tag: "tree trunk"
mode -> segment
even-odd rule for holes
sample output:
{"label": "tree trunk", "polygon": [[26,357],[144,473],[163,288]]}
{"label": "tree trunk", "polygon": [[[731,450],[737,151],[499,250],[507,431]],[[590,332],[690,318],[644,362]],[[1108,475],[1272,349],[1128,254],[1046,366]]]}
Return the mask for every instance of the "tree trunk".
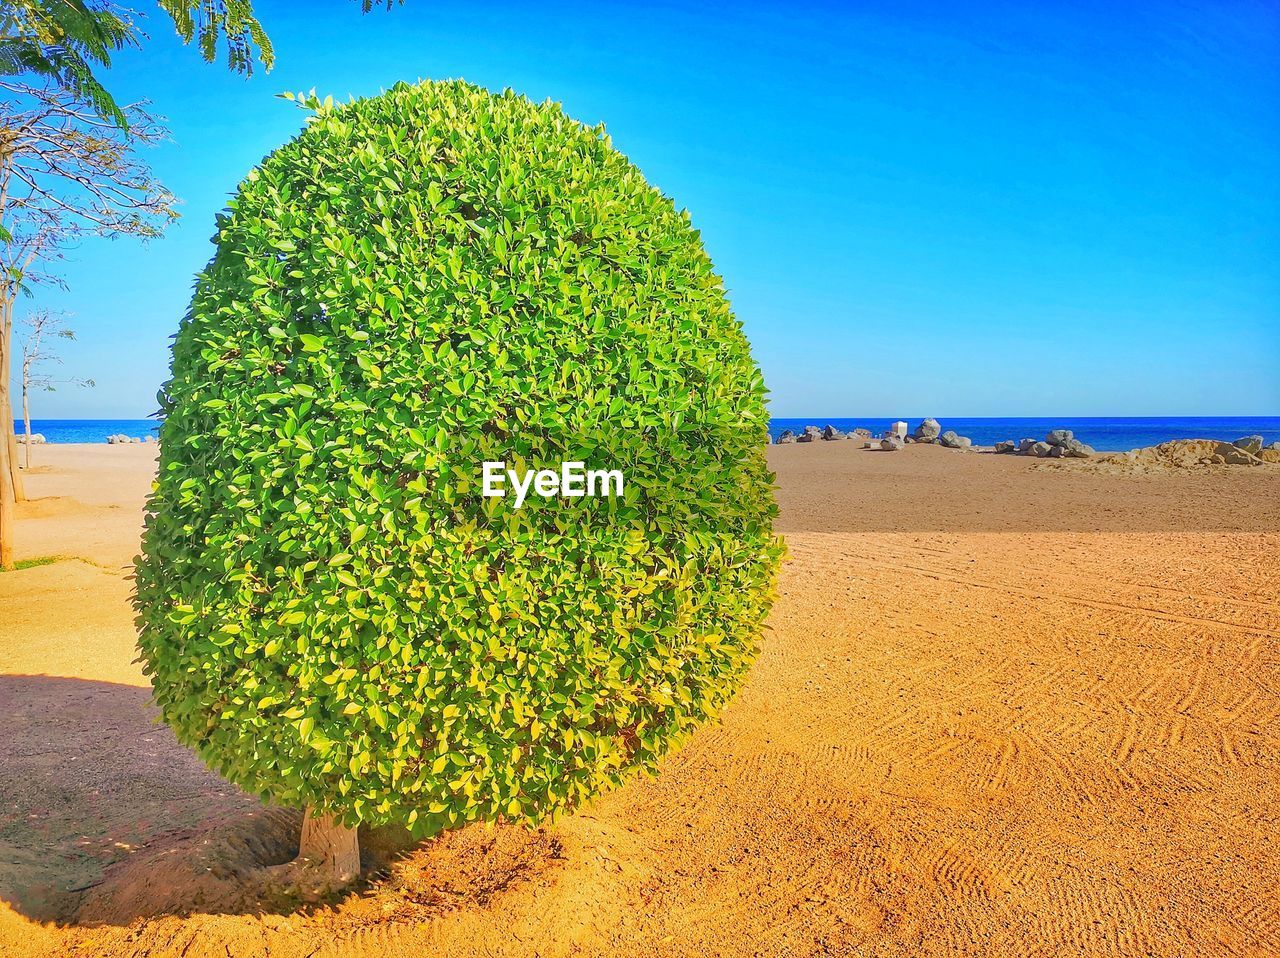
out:
{"label": "tree trunk", "polygon": [[298,856],[291,862],[274,867],[283,883],[293,892],[307,899],[316,899],[346,886],[360,876],[360,859],[357,829],[343,825],[335,818],[316,811],[309,806],[304,813]]}
{"label": "tree trunk", "polygon": [[[24,482],[21,474],[15,430],[16,422],[11,399],[6,399],[3,412],[5,425],[5,443],[7,447],[10,472],[10,479],[13,489],[13,495],[16,502],[26,501]],[[6,376],[5,388],[7,392],[9,385]]]}
{"label": "tree trunk", "polygon": [[10,391],[12,360],[12,301],[0,305],[0,443],[5,447],[0,457],[0,467],[6,472],[5,490],[0,490],[1,496],[6,489],[14,502],[25,501],[25,494],[19,468],[15,427]]}
{"label": "tree trunk", "polygon": [[[17,500],[16,491],[13,484],[13,471],[10,467],[11,451],[6,437],[3,431],[0,431],[0,497],[11,505]],[[7,412],[7,404],[0,400],[0,419],[1,421]],[[0,362],[4,358],[0,349]],[[13,428],[11,423],[9,429]]]}
{"label": "tree trunk", "polygon": [[4,491],[0,488],[0,570],[8,571],[14,568],[13,548],[14,506]]}
{"label": "tree trunk", "polygon": [[[13,544],[15,517],[15,501],[10,477],[8,444],[0,434],[0,569],[9,570],[13,568]],[[4,412],[0,407],[0,415]]]}
{"label": "tree trunk", "polygon": [[9,570],[14,567],[13,551],[15,515],[15,507],[20,491],[15,485],[17,470],[9,438],[14,429],[14,421],[9,414],[9,385],[12,362],[11,346],[12,314],[12,300],[6,296],[0,296],[0,569]]}
{"label": "tree trunk", "polygon": [[6,442],[8,449],[10,470],[15,502],[22,502],[27,500],[23,478],[21,474],[17,446],[12,402],[6,403],[5,415],[8,425]]}
{"label": "tree trunk", "polygon": [[32,434],[30,417],[29,413],[28,384],[26,380],[26,376],[24,371],[24,379],[22,389],[22,401],[25,438],[25,448],[24,452],[25,460],[25,466],[28,472],[31,470],[31,448],[32,442],[31,438]]}
{"label": "tree trunk", "polygon": [[342,824],[335,818],[316,812],[309,806],[305,812],[302,827],[299,854],[299,861],[305,861],[312,867],[333,875],[340,884],[346,884],[358,877],[360,870],[360,861],[357,829]]}

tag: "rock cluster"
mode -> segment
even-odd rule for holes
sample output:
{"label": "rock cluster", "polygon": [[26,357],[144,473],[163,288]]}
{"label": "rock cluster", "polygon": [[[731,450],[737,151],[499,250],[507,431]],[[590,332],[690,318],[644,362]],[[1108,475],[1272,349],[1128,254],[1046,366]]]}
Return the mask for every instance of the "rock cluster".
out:
{"label": "rock cluster", "polygon": [[864,428],[857,428],[849,434],[829,424],[822,428],[813,425],[805,426],[802,432],[798,434],[789,429],[784,429],[777,438],[776,444],[787,444],[799,442],[833,441],[851,438],[862,440],[871,439],[871,432]]}
{"label": "rock cluster", "polygon": [[151,435],[143,437],[131,437],[124,434],[114,434],[107,437],[106,441],[110,444],[150,443],[155,441],[155,437]]}
{"label": "rock cluster", "polygon": [[[879,442],[879,448],[889,451],[896,451],[911,443],[936,444],[949,448],[964,450],[972,447],[971,438],[960,436],[953,430],[943,431],[938,421],[933,418],[926,418],[912,431],[908,433],[908,424],[903,421],[894,422],[889,429],[884,432]],[[873,443],[864,443],[867,448],[874,448]]]}
{"label": "rock cluster", "polygon": [[[829,424],[821,428],[810,424],[798,434],[789,429],[783,430],[775,441],[779,444],[855,439],[865,449],[900,451],[908,443],[936,444],[947,448],[965,450],[973,448],[972,439],[957,434],[954,430],[943,430],[938,420],[927,417],[910,433],[906,422],[896,421],[876,439],[869,429],[859,427],[847,433]],[[1169,443],[1153,449],[1162,459],[1195,457],[1184,448],[1200,443],[1208,449],[1196,462],[1207,464],[1251,464],[1263,462],[1280,463],[1280,440],[1266,446],[1263,436],[1253,435],[1239,438],[1233,442],[1195,441]],[[1044,439],[1027,438],[997,442],[993,449],[994,453],[1052,459],[1067,458],[1087,459],[1099,455],[1093,448],[1076,438],[1071,429],[1051,429]],[[154,438],[149,436],[142,440],[113,435],[108,442],[151,442]],[[44,442],[43,437],[33,436],[33,442]]]}
{"label": "rock cluster", "polygon": [[1062,446],[1074,439],[1074,435],[1071,430],[1063,429],[1054,429],[1048,433],[1046,440],[1050,445],[1057,446]]}
{"label": "rock cluster", "polygon": [[972,441],[949,430],[944,433],[936,419],[929,418],[920,423],[913,432],[906,421],[895,421],[877,437],[873,437],[871,430],[861,427],[846,433],[829,424],[821,429],[815,426],[806,426],[802,433],[798,434],[789,429],[783,430],[776,440],[777,444],[853,439],[861,443],[863,448],[878,448],[890,451],[901,450],[907,443],[936,443],[950,448],[965,449],[972,447]]}
{"label": "rock cluster", "polygon": [[1095,455],[1095,449],[1075,438],[1073,432],[1067,429],[1054,429],[1048,433],[1045,440],[1039,441],[1032,438],[1025,438],[1016,443],[1011,440],[1002,441],[996,444],[994,451],[1001,454],[1017,454],[1043,458],[1087,458]]}
{"label": "rock cluster", "polygon": [[917,427],[912,436],[913,440],[917,442],[931,443],[939,439],[941,432],[941,427],[937,420],[932,418],[926,418]]}
{"label": "rock cluster", "polygon": [[43,434],[37,433],[31,434],[29,438],[25,433],[19,433],[16,437],[18,443],[25,444],[29,442],[33,445],[40,444],[46,444],[47,440]]}
{"label": "rock cluster", "polygon": [[1264,441],[1262,436],[1258,435],[1252,435],[1239,438],[1232,443],[1235,447],[1243,450],[1250,455],[1257,456],[1262,450]]}
{"label": "rock cluster", "polygon": [[1254,435],[1238,438],[1230,446],[1240,451],[1248,461],[1232,456],[1230,452],[1220,451],[1220,454],[1228,464],[1254,464],[1254,461],[1266,463],[1280,464],[1280,440],[1265,446],[1263,437]]}
{"label": "rock cluster", "polygon": [[905,437],[905,441],[914,443],[937,444],[947,448],[960,449],[968,449],[972,447],[972,440],[968,437],[960,436],[953,430],[943,431],[939,421],[933,418],[925,418],[909,436]]}

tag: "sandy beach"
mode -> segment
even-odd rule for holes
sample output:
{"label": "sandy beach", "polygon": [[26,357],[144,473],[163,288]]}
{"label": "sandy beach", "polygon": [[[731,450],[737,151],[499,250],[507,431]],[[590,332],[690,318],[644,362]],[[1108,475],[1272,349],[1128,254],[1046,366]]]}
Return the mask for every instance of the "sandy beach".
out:
{"label": "sandy beach", "polygon": [[129,575],[157,450],[149,445],[39,447],[16,531],[18,560],[59,559],[0,575],[0,954],[43,956],[668,956],[1280,956],[1280,503],[1280,465],[1135,475],[920,445],[883,455],[849,441],[770,448],[789,555],[758,664],[720,723],[703,728],[650,779],[638,779],[545,829],[474,826],[405,852],[368,842],[376,877],[330,906],[279,911],[243,898],[238,878],[259,865],[289,859],[298,816],[265,808],[217,778],[158,724],[135,653]]}

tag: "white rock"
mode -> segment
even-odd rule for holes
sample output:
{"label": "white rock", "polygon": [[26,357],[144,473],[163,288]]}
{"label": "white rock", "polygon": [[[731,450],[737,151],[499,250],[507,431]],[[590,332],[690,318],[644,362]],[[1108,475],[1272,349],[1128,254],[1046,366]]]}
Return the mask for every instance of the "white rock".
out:
{"label": "white rock", "polygon": [[940,425],[936,419],[931,418],[927,418],[917,427],[914,433],[915,440],[919,442],[935,442],[941,434],[941,430]]}

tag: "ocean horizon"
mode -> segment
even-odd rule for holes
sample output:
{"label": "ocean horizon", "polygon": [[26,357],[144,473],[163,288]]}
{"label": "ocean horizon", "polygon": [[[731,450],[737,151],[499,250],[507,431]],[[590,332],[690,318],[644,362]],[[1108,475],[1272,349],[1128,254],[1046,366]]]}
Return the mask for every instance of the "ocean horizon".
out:
{"label": "ocean horizon", "polygon": [[[943,431],[952,430],[971,439],[974,445],[990,446],[1002,440],[1043,439],[1051,429],[1071,429],[1077,438],[1101,452],[1121,452],[1180,439],[1208,439],[1231,441],[1247,435],[1262,435],[1265,445],[1280,440],[1280,416],[1208,417],[955,417],[935,416]],[[770,433],[774,441],[785,428],[799,433],[807,424],[822,427],[829,424],[846,432],[858,427],[867,428],[876,436],[888,428],[895,418],[877,417],[793,418],[771,418]],[[895,417],[907,421],[912,431],[924,417]]]}
{"label": "ocean horizon", "polygon": [[[1070,428],[1080,440],[1100,451],[1125,451],[1177,439],[1211,439],[1231,441],[1245,435],[1261,435],[1266,445],[1280,440],[1280,416],[1199,417],[938,417],[943,430],[950,429],[970,438],[975,445],[988,446],[1005,439],[1019,440],[1027,437],[1042,439],[1051,428]],[[32,432],[42,434],[49,443],[105,443],[110,434],[124,434],[137,438],[157,434],[160,422],[150,419],[32,419]],[[814,417],[773,417],[770,422],[770,435],[775,441],[785,428],[799,433],[807,425],[830,425],[847,432],[862,426],[877,436],[895,420],[889,417]],[[923,417],[903,417],[913,430]],[[20,436],[24,429],[20,421],[16,425]]]}
{"label": "ocean horizon", "polygon": [[[33,419],[31,421],[31,433],[43,435],[48,443],[66,444],[77,443],[105,443],[110,435],[123,434],[140,439],[148,435],[156,436],[161,421],[153,419]],[[23,422],[19,419],[14,426],[18,436],[22,437],[26,431]]]}

